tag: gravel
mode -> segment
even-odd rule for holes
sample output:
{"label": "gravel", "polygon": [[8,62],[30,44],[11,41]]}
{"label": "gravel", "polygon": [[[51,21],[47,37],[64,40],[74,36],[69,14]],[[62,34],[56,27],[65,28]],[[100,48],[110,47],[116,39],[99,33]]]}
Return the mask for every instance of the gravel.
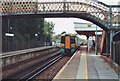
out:
{"label": "gravel", "polygon": [[45,80],[45,79],[50,81],[51,80],[53,79],[60,70],[67,62],[70,58],[71,57],[63,57],[63,58],[51,66],[46,70],[44,71],[35,78],[36,81],[36,79],[39,80]]}
{"label": "gravel", "polygon": [[[15,74],[20,72],[26,68],[27,68],[33,65],[34,64],[35,64],[46,58],[50,57],[52,54],[49,54],[43,57],[34,59],[30,61],[25,62],[21,64],[19,64],[8,69],[3,70],[2,72],[3,76],[2,74],[3,78],[5,78]],[[10,78],[11,78],[12,77],[10,77]]]}

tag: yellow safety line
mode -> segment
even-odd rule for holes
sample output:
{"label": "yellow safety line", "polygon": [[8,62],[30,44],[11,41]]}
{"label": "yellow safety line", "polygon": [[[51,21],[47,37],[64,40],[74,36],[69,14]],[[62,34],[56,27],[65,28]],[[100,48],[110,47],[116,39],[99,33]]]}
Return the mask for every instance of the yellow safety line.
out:
{"label": "yellow safety line", "polygon": [[86,81],[88,81],[88,69],[87,58],[87,54],[85,52],[85,71],[86,71],[85,75],[86,77],[85,76]]}
{"label": "yellow safety line", "polygon": [[59,79],[60,76],[67,66],[76,54],[77,53],[80,51],[76,51],[73,55],[68,61],[57,74],[53,79]]}

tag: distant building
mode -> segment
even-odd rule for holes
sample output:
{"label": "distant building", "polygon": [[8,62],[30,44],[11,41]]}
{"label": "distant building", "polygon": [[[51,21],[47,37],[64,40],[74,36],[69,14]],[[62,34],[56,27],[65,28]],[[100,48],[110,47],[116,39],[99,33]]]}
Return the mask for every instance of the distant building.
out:
{"label": "distant building", "polygon": [[[104,30],[94,24],[88,23],[84,23],[74,22],[74,26],[75,30],[79,35],[83,35],[94,36],[97,34],[98,35],[102,35],[102,31]],[[97,33],[96,34],[96,29],[97,29]],[[97,28],[96,28],[96,27],[97,27]]]}

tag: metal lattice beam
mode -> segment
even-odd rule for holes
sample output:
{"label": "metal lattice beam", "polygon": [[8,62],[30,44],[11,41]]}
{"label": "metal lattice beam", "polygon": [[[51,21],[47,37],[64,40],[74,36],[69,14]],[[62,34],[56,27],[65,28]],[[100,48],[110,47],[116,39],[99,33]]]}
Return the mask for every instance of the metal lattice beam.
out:
{"label": "metal lattice beam", "polygon": [[[20,0],[2,0],[4,1],[0,1],[0,6],[1,4],[0,10],[0,14],[1,16],[10,15],[33,14],[47,14],[45,15],[52,13],[62,13],[60,14],[65,13],[74,13],[85,14],[86,17],[89,18],[93,19],[97,21],[103,25],[107,28],[109,28],[111,23],[112,23],[112,21],[111,17],[113,17],[113,18],[118,15],[120,14],[120,5],[112,5],[112,6],[104,4],[104,3],[99,2],[95,2],[91,0],[90,1],[88,0],[59,0],[53,1],[55,0],[47,1],[47,0],[43,2],[44,1],[40,2],[37,2],[33,0],[26,0],[28,1]],[[118,23],[116,22],[114,21],[114,23]]]}

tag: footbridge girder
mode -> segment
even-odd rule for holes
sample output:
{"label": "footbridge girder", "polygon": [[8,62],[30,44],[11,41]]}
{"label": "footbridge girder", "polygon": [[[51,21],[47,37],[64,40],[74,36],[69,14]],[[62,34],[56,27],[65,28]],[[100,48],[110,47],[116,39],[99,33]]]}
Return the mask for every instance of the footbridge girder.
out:
{"label": "footbridge girder", "polygon": [[14,19],[15,17],[15,19],[18,18],[57,18],[55,17],[62,18],[78,18],[86,20],[91,22],[97,25],[106,31],[110,30],[106,27],[107,25],[106,23],[106,26],[98,21],[95,20],[89,16],[86,16],[89,14],[83,13],[50,13],[52,14],[47,13],[45,14],[29,14],[19,15],[15,15],[1,16],[4,18]]}
{"label": "footbridge girder", "polygon": [[118,5],[114,5],[112,6],[104,4],[104,3],[92,1],[93,0],[66,0],[62,1],[58,0],[54,1],[55,2],[49,0],[49,1],[44,2],[42,1],[37,2],[29,0],[26,2],[21,0],[17,1],[12,1],[12,2],[5,0],[1,1],[0,0],[0,4],[3,6],[0,8],[0,12],[1,16],[10,16],[8,15],[15,16],[21,16],[25,17],[26,15],[28,16],[33,15],[38,17],[39,16],[46,18],[49,17],[59,17],[57,16],[64,17],[72,17],[81,18],[86,20],[91,21],[95,24],[99,25],[101,27],[106,30],[110,30],[109,29],[112,25],[111,26],[112,20],[112,18],[117,15],[120,14],[119,12],[120,6]]}

